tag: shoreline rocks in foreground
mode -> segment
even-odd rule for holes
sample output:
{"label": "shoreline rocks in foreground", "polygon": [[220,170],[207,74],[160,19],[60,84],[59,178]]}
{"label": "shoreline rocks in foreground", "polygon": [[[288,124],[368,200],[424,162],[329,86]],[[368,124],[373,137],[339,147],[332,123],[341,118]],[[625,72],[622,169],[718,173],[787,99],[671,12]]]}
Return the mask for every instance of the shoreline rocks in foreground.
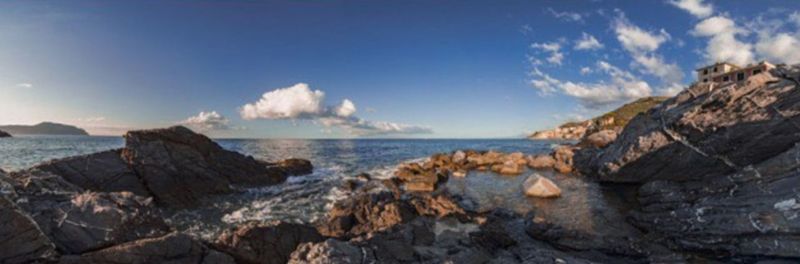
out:
{"label": "shoreline rocks in foreground", "polygon": [[125,136],[126,148],[46,162],[26,170],[8,173],[0,171],[0,214],[4,224],[0,224],[1,243],[14,243],[0,247],[0,263],[21,263],[59,261],[63,263],[164,263],[234,263],[233,257],[215,250],[206,243],[185,234],[176,233],[163,219],[162,209],[171,208],[183,209],[197,207],[207,196],[237,192],[235,188],[272,185],[283,182],[288,176],[312,173],[313,168],[308,160],[292,159],[275,163],[266,162],[223,149],[208,138],[182,127],[128,132]]}

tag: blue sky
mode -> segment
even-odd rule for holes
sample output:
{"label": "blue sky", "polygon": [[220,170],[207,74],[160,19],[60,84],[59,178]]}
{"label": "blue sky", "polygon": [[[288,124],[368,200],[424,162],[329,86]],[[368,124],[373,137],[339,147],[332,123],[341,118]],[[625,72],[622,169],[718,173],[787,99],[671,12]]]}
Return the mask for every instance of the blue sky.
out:
{"label": "blue sky", "polygon": [[764,59],[787,63],[800,63],[800,54],[794,54],[800,40],[800,1],[615,1],[595,1],[129,1],[0,1],[0,124],[53,121],[79,125],[94,134],[121,134],[124,130],[184,124],[215,137],[333,138],[344,137],[387,137],[460,138],[513,137],[575,119],[588,118],[641,96],[674,93],[694,80],[693,69],[712,61],[726,60],[744,64]]}

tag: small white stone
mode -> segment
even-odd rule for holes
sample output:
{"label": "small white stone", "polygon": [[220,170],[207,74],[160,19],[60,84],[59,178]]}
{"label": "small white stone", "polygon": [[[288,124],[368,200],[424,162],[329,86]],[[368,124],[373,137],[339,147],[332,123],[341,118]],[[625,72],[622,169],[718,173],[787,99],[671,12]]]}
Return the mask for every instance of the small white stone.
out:
{"label": "small white stone", "polygon": [[528,196],[546,198],[560,197],[561,191],[559,187],[554,183],[550,180],[538,174],[533,174],[526,179],[522,186],[524,194]]}

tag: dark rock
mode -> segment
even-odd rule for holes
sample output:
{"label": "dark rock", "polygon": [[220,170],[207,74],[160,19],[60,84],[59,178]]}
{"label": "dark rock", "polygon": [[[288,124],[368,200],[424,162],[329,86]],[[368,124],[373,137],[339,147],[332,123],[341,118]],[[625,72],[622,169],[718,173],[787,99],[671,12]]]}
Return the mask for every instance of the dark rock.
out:
{"label": "dark rock", "polygon": [[302,175],[311,174],[313,171],[313,166],[310,161],[302,159],[291,158],[278,162],[277,165],[288,175]]}
{"label": "dark rock", "polygon": [[93,191],[106,192],[111,192],[128,191],[140,196],[151,196],[146,187],[136,174],[121,157],[121,150],[111,150],[93,154],[73,157],[46,162],[34,168],[53,173],[62,177],[67,181],[84,189]]}
{"label": "dark rock", "polygon": [[235,263],[232,257],[209,248],[202,243],[187,235],[179,233],[172,233],[165,236],[138,240],[79,255],[67,256],[62,258],[60,263],[68,264],[75,263],[98,263],[131,264],[167,263],[196,264],[196,263],[207,264],[217,263],[224,264],[231,264]]}
{"label": "dark rock", "polygon": [[105,247],[148,237],[162,236],[169,232],[169,228],[151,205],[151,201],[142,197],[138,197],[128,192],[119,193],[85,193],[75,196],[70,203],[63,203],[46,215],[57,215],[58,218],[48,219],[38,218],[37,221],[48,227],[47,234],[54,242],[60,251],[71,254],[78,254]]}
{"label": "dark rock", "polygon": [[12,137],[12,135],[6,132],[0,130],[0,138],[3,138]]}
{"label": "dark rock", "polygon": [[57,254],[54,246],[42,232],[34,221],[3,195],[0,195],[0,263],[28,263],[46,260],[54,258]]}
{"label": "dark rock", "polygon": [[[286,179],[286,170],[295,173],[307,172],[306,164],[298,161],[291,161],[286,164],[292,166],[271,165],[237,153],[225,150],[208,138],[183,127],[173,127],[166,129],[135,131],[125,134],[126,146],[122,153],[123,158],[129,163],[159,203],[171,207],[185,208],[196,205],[200,199],[209,194],[229,193],[233,190],[231,185],[252,186],[272,185],[282,182]],[[302,166],[295,167],[298,163]]]}
{"label": "dark rock", "polygon": [[357,236],[368,233],[384,230],[402,222],[415,218],[414,208],[409,204],[396,199],[390,192],[380,192],[378,193],[360,193],[353,198],[336,203],[329,212],[327,218],[321,221],[318,228],[323,235],[331,237],[348,237]]}
{"label": "dark rock", "polygon": [[322,236],[314,228],[305,225],[279,222],[267,223],[269,224],[250,223],[242,226],[235,230],[223,233],[216,241],[216,248],[231,255],[236,259],[237,263],[254,263],[270,264],[286,263],[299,244],[312,242],[319,242],[323,240]]}

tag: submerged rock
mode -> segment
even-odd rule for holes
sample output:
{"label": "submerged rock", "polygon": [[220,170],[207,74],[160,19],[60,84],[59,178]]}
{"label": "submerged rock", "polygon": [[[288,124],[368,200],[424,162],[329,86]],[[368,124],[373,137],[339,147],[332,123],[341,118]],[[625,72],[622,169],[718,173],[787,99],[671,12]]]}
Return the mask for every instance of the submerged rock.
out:
{"label": "submerged rock", "polygon": [[278,222],[266,223],[268,224],[251,223],[241,226],[235,230],[224,232],[217,240],[215,244],[218,249],[231,255],[236,259],[237,263],[281,264],[286,263],[299,244],[311,242],[318,242],[324,240],[314,227],[298,224]]}
{"label": "submerged rock", "polygon": [[538,174],[535,174],[528,177],[523,184],[522,189],[525,195],[534,197],[547,198],[553,198],[561,196],[561,189],[554,183],[550,180]]}

